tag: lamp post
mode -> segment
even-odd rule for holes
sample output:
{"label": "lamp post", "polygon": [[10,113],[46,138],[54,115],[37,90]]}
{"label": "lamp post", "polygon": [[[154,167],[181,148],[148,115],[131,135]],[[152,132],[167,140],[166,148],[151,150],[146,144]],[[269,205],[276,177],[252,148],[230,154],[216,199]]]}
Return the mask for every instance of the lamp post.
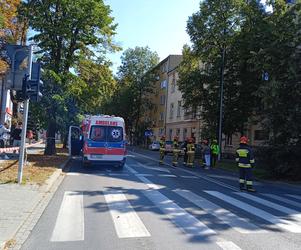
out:
{"label": "lamp post", "polygon": [[219,152],[218,158],[219,162],[221,160],[222,148],[222,124],[223,112],[223,108],[224,84],[224,73],[225,55],[225,51],[226,53],[225,47],[223,47],[222,52],[221,70],[220,83],[220,101],[219,118],[219,139],[218,139],[220,151]]}

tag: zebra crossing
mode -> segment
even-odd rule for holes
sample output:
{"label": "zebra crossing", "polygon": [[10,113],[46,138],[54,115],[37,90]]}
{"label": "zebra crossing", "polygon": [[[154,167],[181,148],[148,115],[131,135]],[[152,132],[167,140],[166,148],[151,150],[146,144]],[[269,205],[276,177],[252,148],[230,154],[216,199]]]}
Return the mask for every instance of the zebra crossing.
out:
{"label": "zebra crossing", "polygon": [[[281,196],[273,194],[251,194],[232,191],[226,194],[219,191],[211,190],[204,190],[196,194],[192,191],[178,188],[168,191],[172,198],[167,194],[160,191],[161,187],[151,182],[146,175],[142,175],[133,169],[128,167],[129,172],[136,176],[146,188],[138,191],[145,197],[168,218],[171,224],[187,235],[202,237],[211,237],[215,239],[215,243],[222,249],[241,249],[234,242],[221,238],[219,229],[213,228],[182,206],[181,202],[177,202],[176,196],[183,199],[193,207],[200,210],[204,214],[216,217],[220,224],[226,225],[230,228],[243,235],[252,234],[265,234],[274,233],[266,227],[267,224],[278,229],[282,232],[297,233],[301,233],[301,200],[299,196],[287,194]],[[152,228],[148,228],[146,224],[132,205],[125,192],[117,189],[104,189],[101,193],[103,196],[111,216],[111,220],[115,230],[116,236],[121,239],[130,238],[152,238]],[[85,241],[85,193],[71,190],[64,192],[62,201],[50,239],[51,242]],[[261,224],[251,219],[255,217],[266,222]],[[238,211],[245,212],[243,218]],[[251,218],[246,218],[245,214],[249,215]],[[237,209],[230,209],[234,207]]]}

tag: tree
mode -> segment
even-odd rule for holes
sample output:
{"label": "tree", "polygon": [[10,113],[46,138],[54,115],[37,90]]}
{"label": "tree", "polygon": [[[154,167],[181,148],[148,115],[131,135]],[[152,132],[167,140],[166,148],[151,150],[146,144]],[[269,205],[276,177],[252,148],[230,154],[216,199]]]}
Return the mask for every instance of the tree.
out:
{"label": "tree", "polygon": [[[213,137],[217,135],[219,112],[219,102],[221,75],[225,74],[222,65],[222,58],[225,53],[225,70],[226,74],[231,74],[227,65],[228,58],[227,53],[231,46],[240,28],[242,21],[241,11],[244,1],[232,0],[224,1],[202,1],[200,4],[200,10],[189,18],[187,25],[187,31],[192,42],[192,51],[191,55],[196,58],[199,62],[195,68],[190,72],[188,67],[184,74],[180,74],[179,88],[183,93],[185,105],[193,107],[202,107],[202,119],[209,128],[207,136]],[[188,89],[186,82],[191,76],[194,81],[190,84]],[[193,95],[188,93],[192,91]],[[225,116],[223,116],[224,120],[225,125]]]}
{"label": "tree", "polygon": [[115,33],[116,26],[113,22],[113,18],[110,15],[111,11],[109,6],[105,5],[102,0],[72,0],[60,1],[48,0],[42,1],[30,0],[22,4],[24,16],[28,17],[30,27],[36,32],[30,39],[36,42],[40,50],[36,53],[41,54],[41,60],[45,69],[49,71],[46,76],[44,95],[40,105],[45,109],[47,116],[47,135],[49,139],[46,146],[45,154],[51,154],[55,153],[55,143],[54,139],[58,123],[58,115],[63,106],[64,112],[68,112],[68,108],[73,107],[71,98],[65,99],[65,91],[70,79],[69,71],[78,64],[84,54],[93,57],[103,56],[105,52],[109,50],[113,51],[118,49],[112,42],[112,38]]}
{"label": "tree", "polygon": [[[118,71],[118,81],[120,85],[119,91],[116,103],[120,103],[118,109],[122,107],[125,109],[121,115],[127,120],[129,129],[134,131],[137,139],[139,132],[139,124],[141,115],[144,111],[148,110],[151,105],[150,100],[150,95],[153,90],[154,75],[149,71],[159,62],[159,58],[156,52],[152,52],[148,47],[136,47],[133,49],[131,48],[126,50],[121,57],[121,65]],[[116,112],[121,113],[117,109]]]}

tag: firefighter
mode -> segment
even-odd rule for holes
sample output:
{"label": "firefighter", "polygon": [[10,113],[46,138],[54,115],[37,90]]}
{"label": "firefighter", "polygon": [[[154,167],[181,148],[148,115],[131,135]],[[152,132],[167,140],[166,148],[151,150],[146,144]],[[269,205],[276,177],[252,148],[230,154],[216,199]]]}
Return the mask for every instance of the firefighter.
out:
{"label": "firefighter", "polygon": [[163,136],[165,135],[161,136],[161,138],[159,142],[160,144],[160,159],[159,163],[160,165],[163,164],[163,160],[165,155],[165,136]]}
{"label": "firefighter", "polygon": [[177,166],[178,162],[179,155],[180,151],[179,147],[178,136],[175,136],[173,142],[173,166]]}
{"label": "firefighter", "polygon": [[246,190],[250,192],[255,192],[257,191],[253,188],[252,175],[252,169],[255,165],[255,161],[252,149],[248,146],[248,139],[245,135],[240,138],[240,145],[238,149],[236,151],[236,162],[238,163],[239,171],[239,182],[240,190]]}
{"label": "firefighter", "polygon": [[194,143],[193,138],[189,138],[188,141],[187,148],[187,152],[188,156],[187,165],[190,167],[194,167],[194,163],[195,151],[195,147]]}
{"label": "firefighter", "polygon": [[188,157],[187,152],[188,139],[187,137],[182,145],[183,150],[184,149],[183,164],[185,167],[187,165],[187,161]]}

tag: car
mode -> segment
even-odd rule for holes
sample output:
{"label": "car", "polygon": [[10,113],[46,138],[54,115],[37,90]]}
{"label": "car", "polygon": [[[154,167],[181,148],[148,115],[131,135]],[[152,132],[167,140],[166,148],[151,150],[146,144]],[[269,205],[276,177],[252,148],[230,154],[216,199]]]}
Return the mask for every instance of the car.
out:
{"label": "car", "polygon": [[173,151],[173,141],[166,141],[165,144],[165,152],[166,154],[174,152]]}
{"label": "car", "polygon": [[149,149],[154,151],[158,151],[160,148],[160,143],[158,141],[154,141],[149,145]]}

